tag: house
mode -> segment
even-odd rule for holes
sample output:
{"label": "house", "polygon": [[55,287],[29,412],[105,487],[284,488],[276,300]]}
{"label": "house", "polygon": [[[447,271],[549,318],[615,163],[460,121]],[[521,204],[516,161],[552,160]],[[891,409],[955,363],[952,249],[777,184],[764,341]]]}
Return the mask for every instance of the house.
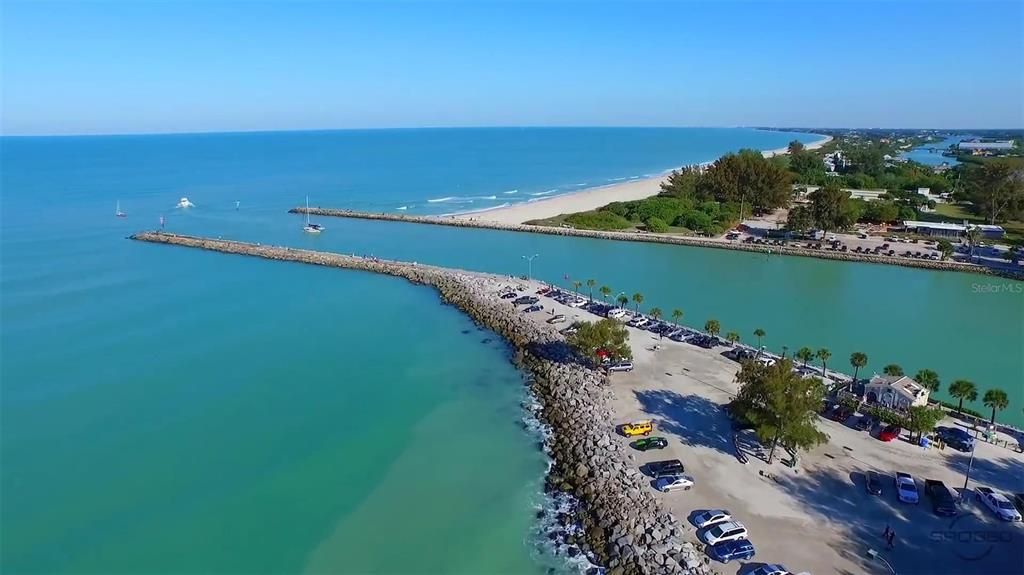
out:
{"label": "house", "polygon": [[963,225],[941,222],[903,221],[904,227],[908,232],[924,235],[951,238],[957,238],[964,234],[967,228]]}
{"label": "house", "polygon": [[929,390],[923,387],[910,377],[902,376],[889,376],[876,374],[865,384],[864,393],[868,404],[875,403],[894,409],[905,410],[913,406],[928,406]]}

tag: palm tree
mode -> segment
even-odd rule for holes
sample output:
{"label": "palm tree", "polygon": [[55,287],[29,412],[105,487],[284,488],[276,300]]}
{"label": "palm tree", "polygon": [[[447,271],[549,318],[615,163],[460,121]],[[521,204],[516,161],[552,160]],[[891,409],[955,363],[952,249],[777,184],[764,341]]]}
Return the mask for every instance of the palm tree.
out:
{"label": "palm tree", "polygon": [[982,237],[981,229],[977,226],[969,226],[966,232],[966,239],[970,247],[970,254],[971,261],[974,261],[975,251],[976,247],[980,244]]}
{"label": "palm tree", "polygon": [[740,336],[736,331],[731,331],[726,334],[726,339],[730,342],[734,344],[740,341]]}
{"label": "palm tree", "polygon": [[610,295],[612,291],[610,287],[604,285],[599,288],[599,292],[601,295],[603,299],[607,301],[608,296]]}
{"label": "palm tree", "polygon": [[758,339],[758,348],[762,347],[761,343],[762,339],[767,333],[761,328],[756,328],[752,334]]}
{"label": "palm tree", "polygon": [[649,311],[649,315],[655,319],[656,320],[660,319],[662,316],[662,311],[659,307],[655,307],[650,310]]}
{"label": "palm tree", "polygon": [[642,294],[638,292],[638,293],[633,294],[632,299],[636,304],[636,310],[639,315],[639,308],[641,303],[642,305],[644,298]]}
{"label": "palm tree", "polygon": [[583,285],[581,281],[575,279],[572,283],[574,289],[574,293],[578,299],[578,289]]}
{"label": "palm tree", "polygon": [[589,298],[592,303],[593,301],[593,288],[596,284],[596,280],[592,279],[588,279],[587,281],[586,279],[586,285],[588,286],[589,290]]}
{"label": "palm tree", "polygon": [[705,332],[713,336],[717,336],[720,331],[720,324],[717,320],[713,319],[709,319],[706,323],[704,327]]}
{"label": "palm tree", "polygon": [[822,377],[826,377],[826,362],[831,358],[831,352],[826,348],[821,348],[814,354],[818,359],[822,361]]}
{"label": "palm tree", "polygon": [[987,390],[983,398],[983,405],[992,409],[992,414],[990,424],[994,425],[995,416],[997,411],[1005,409],[1008,405],[1008,397],[1005,391],[995,388]]}
{"label": "palm tree", "polygon": [[895,377],[899,377],[905,375],[902,367],[897,364],[888,364],[883,369],[883,373],[888,376]]}
{"label": "palm tree", "polygon": [[964,400],[972,402],[977,401],[978,393],[975,384],[967,380],[957,380],[950,384],[948,392],[951,396],[959,399],[959,404],[957,410],[957,415],[961,414]]}
{"label": "palm tree", "polygon": [[918,383],[932,392],[937,392],[940,386],[940,381],[937,373],[929,369],[922,369],[917,372],[913,379]]}
{"label": "palm tree", "polygon": [[684,314],[683,311],[677,308],[673,310],[671,315],[674,323],[677,327]]}
{"label": "palm tree", "polygon": [[786,354],[788,351],[788,346],[782,346],[782,352],[781,359],[785,359],[786,355]]}
{"label": "palm tree", "polygon": [[620,307],[624,307],[628,304],[629,300],[629,298],[624,294],[620,294],[617,299],[617,300],[620,305]]}
{"label": "palm tree", "polygon": [[850,363],[855,369],[853,380],[854,384],[857,380],[857,376],[860,368],[866,366],[868,359],[867,355],[861,352],[853,352],[850,357]]}
{"label": "palm tree", "polygon": [[795,357],[803,362],[803,367],[806,367],[808,363],[814,356],[814,352],[810,348],[806,347],[802,347],[795,353]]}

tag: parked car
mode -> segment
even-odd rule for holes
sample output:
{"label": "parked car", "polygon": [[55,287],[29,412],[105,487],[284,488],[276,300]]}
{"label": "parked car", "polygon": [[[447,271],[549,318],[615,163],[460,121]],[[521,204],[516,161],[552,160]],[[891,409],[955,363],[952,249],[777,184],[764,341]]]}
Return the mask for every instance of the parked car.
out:
{"label": "parked car", "polygon": [[945,443],[953,448],[963,452],[969,452],[974,448],[975,440],[966,429],[955,427],[948,427],[940,426],[935,429],[935,435]]}
{"label": "parked car", "polygon": [[680,475],[684,473],[684,467],[681,461],[676,459],[670,460],[652,462],[647,465],[648,470],[654,478],[658,478],[676,475]]}
{"label": "parked car", "polygon": [[544,310],[543,305],[537,305],[533,305],[529,306],[523,310],[525,314],[526,313],[530,313]]}
{"label": "parked car", "polygon": [[900,426],[893,424],[883,429],[878,435],[878,439],[884,442],[894,441],[893,440],[899,437],[901,430]]}
{"label": "parked car", "polygon": [[716,523],[733,520],[731,516],[727,510],[717,509],[711,509],[697,514],[694,518],[694,524],[698,529],[702,529]]}
{"label": "parked car", "polygon": [[854,427],[859,431],[866,431],[871,429],[874,425],[874,420],[871,416],[867,415],[863,415],[855,421]]}
{"label": "parked car", "polygon": [[748,575],[791,575],[789,571],[781,564],[766,564],[751,571],[750,571]]}
{"label": "parked car", "polygon": [[516,298],[517,294],[514,292],[509,292],[502,294],[500,297],[503,299],[509,299]]}
{"label": "parked car", "polygon": [[641,435],[648,436],[653,430],[653,423],[650,421],[643,420],[645,421],[637,421],[623,424],[621,428],[623,434],[628,437],[632,437]]}
{"label": "parked car", "polygon": [[733,521],[729,521],[721,523],[715,524],[702,534],[702,538],[705,543],[713,546],[723,542],[748,539],[748,533],[746,528],[741,523]]}
{"label": "parked car", "polygon": [[957,514],[956,499],[951,492],[949,488],[940,481],[937,480],[925,479],[925,491],[932,503],[933,510],[937,515],[944,516],[953,516]]}
{"label": "parked car", "polygon": [[551,324],[562,323],[567,321],[565,314],[557,314],[548,319],[547,323]]}
{"label": "parked car", "polygon": [[633,363],[626,361],[622,361],[620,362],[612,363],[607,367],[607,371],[612,372],[628,372],[633,370]]}
{"label": "parked car", "polygon": [[865,488],[867,492],[872,495],[882,495],[883,489],[880,475],[874,471],[867,471],[865,474]]}
{"label": "parked car", "polygon": [[755,556],[756,552],[754,547],[750,541],[745,539],[730,541],[723,542],[708,548],[708,555],[714,559],[723,563],[728,563],[733,560],[748,560]]}
{"label": "parked car", "polygon": [[668,443],[666,439],[662,437],[649,437],[635,441],[632,445],[634,448],[640,451],[647,451],[653,449],[662,449],[667,447]]}
{"label": "parked car", "polygon": [[987,487],[977,487],[975,490],[977,494],[977,498],[981,501],[994,513],[1001,519],[1005,521],[1022,521],[1022,516],[1007,497]]}
{"label": "parked car", "polygon": [[1024,493],[1016,493],[1013,497],[1013,502],[1018,511],[1024,514]]}
{"label": "parked car", "polygon": [[579,331],[579,326],[574,324],[559,331],[564,335],[569,336],[574,334]]}
{"label": "parked car", "polygon": [[895,484],[899,501],[906,503],[910,503],[915,504],[919,503],[919,492],[915,481],[911,475],[903,472],[897,472],[895,478]]}
{"label": "parked car", "polygon": [[693,478],[683,474],[678,475],[671,475],[658,477],[655,481],[655,488],[662,492],[670,492],[680,490],[690,490],[694,484]]}

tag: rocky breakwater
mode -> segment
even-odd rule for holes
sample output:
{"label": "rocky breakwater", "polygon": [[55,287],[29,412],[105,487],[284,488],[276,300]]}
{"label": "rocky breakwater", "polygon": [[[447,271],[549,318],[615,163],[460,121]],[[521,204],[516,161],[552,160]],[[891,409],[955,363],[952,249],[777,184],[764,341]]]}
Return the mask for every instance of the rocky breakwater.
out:
{"label": "rocky breakwater", "polygon": [[144,232],[130,237],[136,240],[287,261],[387,274],[436,288],[442,298],[506,339],[515,348],[520,365],[530,373],[532,389],[542,407],[538,415],[552,430],[549,448],[554,462],[546,482],[547,489],[573,495],[579,502],[576,515],[561,515],[549,536],[569,544],[570,553],[581,549],[612,573],[627,575],[670,573],[706,574],[711,571],[693,544],[685,540],[689,528],[663,509],[651,494],[647,479],[614,437],[614,422],[609,406],[611,392],[605,375],[576,361],[555,327],[538,322],[521,313],[507,301],[497,297],[497,289],[507,281],[497,276],[411,263],[156,232]]}
{"label": "rocky breakwater", "polygon": [[[766,246],[728,241],[721,239],[651,234],[642,232],[625,232],[603,231],[521,224],[508,224],[481,219],[471,216],[421,216],[390,213],[374,213],[328,208],[309,208],[308,213],[312,215],[423,224],[485,229],[609,240],[667,244],[804,257],[832,260],[870,263],[929,269],[939,271],[951,271],[999,276],[1015,279],[1024,279],[1024,272],[1001,268],[997,269],[963,262],[926,260],[869,254],[812,249],[799,246]],[[305,214],[308,210],[303,207],[289,209],[289,213]]]}

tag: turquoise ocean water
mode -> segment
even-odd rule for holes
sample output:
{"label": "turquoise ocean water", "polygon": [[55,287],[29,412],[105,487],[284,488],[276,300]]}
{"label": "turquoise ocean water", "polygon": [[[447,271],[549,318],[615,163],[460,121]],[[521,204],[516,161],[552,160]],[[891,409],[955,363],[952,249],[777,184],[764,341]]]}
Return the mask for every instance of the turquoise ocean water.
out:
{"label": "turquoise ocean water", "polygon": [[[302,234],[300,218],[284,212],[310,194],[313,205],[434,213],[484,208],[503,201],[482,198],[568,191],[710,159],[733,148],[781,148],[795,135],[744,130],[512,129],[387,131],[84,138],[2,139],[2,435],[2,570],[6,572],[73,573],[482,572],[528,573],[567,567],[536,544],[534,512],[545,462],[534,435],[522,428],[524,387],[499,341],[438,301],[435,293],[391,278],[138,244],[122,238],[165,217],[169,230],[519,274],[525,272],[520,255],[539,252],[533,273],[550,281],[592,277],[618,291],[642,291],[650,305],[683,309],[691,325],[716,316],[727,331],[767,330],[766,345],[831,347],[836,367],[855,349],[869,353],[869,370],[896,361],[910,371],[929,366],[947,381],[963,377],[1011,392],[1006,420],[1020,419],[1024,302],[1017,283],[972,276],[731,252],[374,222],[324,220],[328,230],[318,238]],[[182,195],[197,204],[191,211],[172,208]],[[113,217],[116,200],[130,216]]]}

